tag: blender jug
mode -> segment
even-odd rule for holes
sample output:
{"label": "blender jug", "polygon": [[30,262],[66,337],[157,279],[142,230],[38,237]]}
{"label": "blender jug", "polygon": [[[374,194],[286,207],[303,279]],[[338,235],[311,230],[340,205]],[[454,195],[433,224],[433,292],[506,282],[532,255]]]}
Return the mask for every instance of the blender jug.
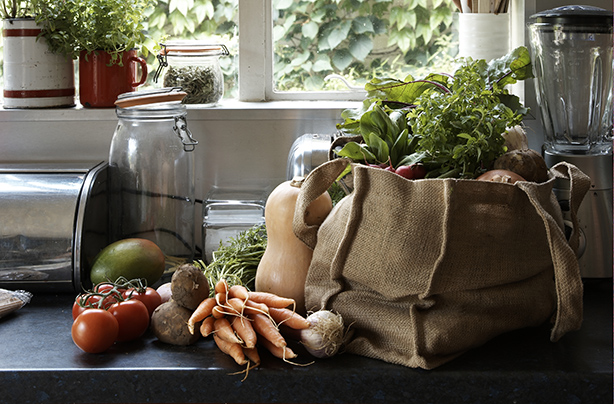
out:
{"label": "blender jug", "polygon": [[539,13],[531,16],[530,33],[536,88],[537,101],[540,107],[542,121],[545,132],[545,148],[555,153],[571,153],[606,154],[612,150],[612,13],[602,9],[584,6],[565,6]]}
{"label": "blender jug", "polygon": [[[549,167],[561,161],[566,161],[576,166],[591,178],[591,188],[579,208],[578,215],[581,244],[578,252],[581,275],[585,278],[599,278],[612,277],[612,151],[613,129],[612,96],[613,84],[612,37],[613,12],[594,7],[577,5],[560,7],[535,14],[530,17],[529,28],[536,95],[544,132],[544,157]],[[564,211],[569,198],[566,184],[555,183],[554,191]]]}

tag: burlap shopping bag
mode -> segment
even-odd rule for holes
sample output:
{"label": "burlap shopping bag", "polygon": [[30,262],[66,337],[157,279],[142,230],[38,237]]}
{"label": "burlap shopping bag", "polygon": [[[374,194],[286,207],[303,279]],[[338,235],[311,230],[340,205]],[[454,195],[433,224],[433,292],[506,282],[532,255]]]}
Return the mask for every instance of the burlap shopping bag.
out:
{"label": "burlap shopping bag", "polygon": [[567,332],[579,328],[582,321],[582,286],[576,254],[579,234],[575,230],[568,241],[565,235],[561,208],[552,190],[555,180],[570,180],[572,222],[577,230],[576,211],[590,184],[590,179],[573,165],[562,162],[550,170],[551,179],[544,183],[520,182],[513,184],[454,179],[434,179],[410,181],[387,171],[353,163],[353,192],[338,203],[321,226],[306,226],[304,219],[306,208],[312,200],[326,190],[350,162],[342,158],[324,163],[309,174],[301,188],[293,222],[295,234],[314,250],[305,288],[306,308],[314,310],[324,308],[339,312],[355,332],[345,351],[411,367],[432,369],[505,332],[552,321],[551,341],[556,341]]}

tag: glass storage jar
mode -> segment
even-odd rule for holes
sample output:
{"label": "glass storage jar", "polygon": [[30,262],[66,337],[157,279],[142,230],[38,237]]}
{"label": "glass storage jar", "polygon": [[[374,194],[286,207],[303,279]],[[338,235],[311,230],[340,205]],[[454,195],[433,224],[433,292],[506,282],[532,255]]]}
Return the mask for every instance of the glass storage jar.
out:
{"label": "glass storage jar", "polygon": [[166,68],[162,83],[164,87],[181,87],[187,94],[182,102],[186,104],[200,104],[206,106],[213,106],[221,100],[224,94],[224,77],[219,62],[220,56],[227,56],[229,52],[225,45],[217,44],[206,44],[196,41],[173,41],[161,44],[162,50],[158,56],[159,66],[153,80],[157,82],[162,70]]}
{"label": "glass storage jar", "polygon": [[116,102],[118,122],[110,147],[109,160],[109,231],[112,241],[133,237],[149,239],[160,247],[166,258],[166,271],[163,280],[169,280],[175,266],[185,262],[193,262],[195,246],[195,208],[193,170],[193,151],[197,143],[188,129],[186,119],[186,107],[180,101],[187,95],[178,88],[166,88],[121,94]]}
{"label": "glass storage jar", "polygon": [[236,238],[239,234],[257,225],[265,225],[264,211],[267,195],[265,191],[255,189],[251,190],[226,189],[215,186],[209,191],[203,204],[202,257],[206,264],[210,264],[213,260],[213,255],[220,247],[229,245],[232,238]]}

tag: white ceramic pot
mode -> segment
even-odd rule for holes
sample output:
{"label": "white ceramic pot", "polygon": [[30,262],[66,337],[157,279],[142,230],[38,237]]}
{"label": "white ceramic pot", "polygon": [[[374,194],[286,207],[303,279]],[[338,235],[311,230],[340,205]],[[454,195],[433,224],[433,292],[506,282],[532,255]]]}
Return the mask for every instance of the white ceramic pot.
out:
{"label": "white ceramic pot", "polygon": [[23,18],[21,19],[4,19],[3,24],[4,58],[3,62],[4,74],[4,89],[3,94],[4,108],[33,108],[66,107],[75,105],[74,64],[71,58],[56,54],[50,51],[44,38],[36,39],[41,30],[33,19]]}
{"label": "white ceramic pot", "polygon": [[459,13],[459,57],[472,57],[474,60],[481,59],[488,61],[499,58],[508,54],[510,50],[510,17],[508,13]]}

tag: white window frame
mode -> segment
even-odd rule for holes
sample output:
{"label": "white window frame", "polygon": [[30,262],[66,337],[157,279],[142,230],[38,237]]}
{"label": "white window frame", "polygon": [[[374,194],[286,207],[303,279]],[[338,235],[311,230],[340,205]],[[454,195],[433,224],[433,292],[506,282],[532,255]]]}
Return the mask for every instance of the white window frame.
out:
{"label": "white window frame", "polygon": [[354,89],[346,91],[296,92],[274,92],[273,71],[273,13],[272,0],[239,0],[239,71],[238,75],[239,101],[253,102],[258,101],[305,100],[311,101],[330,100],[359,101],[364,99],[366,93],[363,89],[358,90]]}

